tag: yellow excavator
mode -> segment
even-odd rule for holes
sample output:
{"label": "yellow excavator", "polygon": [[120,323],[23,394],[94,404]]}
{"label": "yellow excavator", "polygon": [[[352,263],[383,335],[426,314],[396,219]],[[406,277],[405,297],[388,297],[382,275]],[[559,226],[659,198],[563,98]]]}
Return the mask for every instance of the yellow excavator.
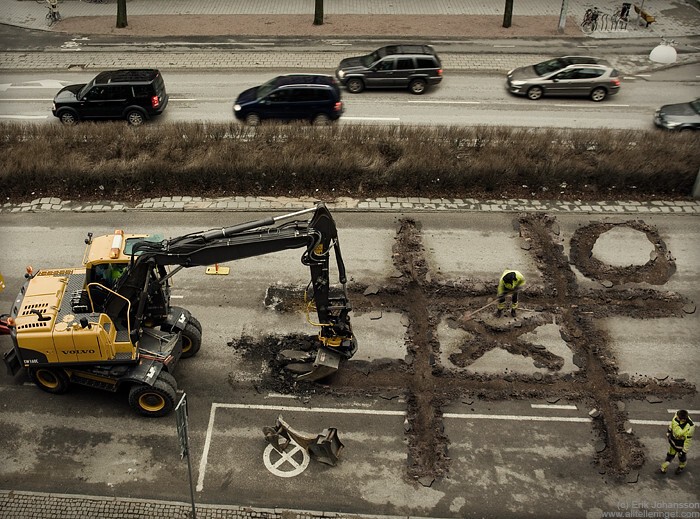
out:
{"label": "yellow excavator", "polygon": [[[295,356],[289,372],[298,380],[320,380],[335,372],[343,360],[351,358],[358,348],[350,323],[345,270],[334,220],[324,203],[311,208],[287,214],[167,239],[157,235],[127,234],[120,230],[110,235],[95,237],[88,233],[82,267],[72,268],[27,269],[26,279],[9,313],[2,317],[6,332],[11,336],[13,348],[4,354],[4,362],[12,376],[25,368],[33,382],[44,391],[56,394],[67,392],[71,382],[115,392],[124,385],[129,385],[129,404],[140,414],[153,417],[168,415],[176,403],[177,382],[172,373],[181,358],[193,357],[199,350],[202,342],[202,325],[187,309],[171,305],[171,278],[182,268],[211,265],[296,248],[304,249],[300,261],[310,268],[311,278],[304,295],[309,308],[317,312],[319,332],[315,351]],[[331,253],[335,258],[340,287],[332,298],[329,276]]]}

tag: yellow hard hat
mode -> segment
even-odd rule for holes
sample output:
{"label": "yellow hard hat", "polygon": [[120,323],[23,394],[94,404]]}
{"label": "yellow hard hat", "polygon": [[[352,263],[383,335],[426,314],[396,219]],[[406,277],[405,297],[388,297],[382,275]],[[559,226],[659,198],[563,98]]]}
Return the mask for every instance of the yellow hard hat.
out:
{"label": "yellow hard hat", "polygon": [[3,289],[4,291],[5,286],[4,279],[1,273],[0,274],[0,293]]}

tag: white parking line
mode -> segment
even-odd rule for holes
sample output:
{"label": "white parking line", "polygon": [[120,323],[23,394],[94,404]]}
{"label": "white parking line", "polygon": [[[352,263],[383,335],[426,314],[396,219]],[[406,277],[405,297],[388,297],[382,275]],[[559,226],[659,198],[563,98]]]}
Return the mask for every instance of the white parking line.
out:
{"label": "white parking line", "polygon": [[[305,413],[354,414],[388,416],[405,416],[405,411],[347,408],[307,407],[275,405],[216,403],[212,403],[199,470],[196,492],[203,491],[208,455],[210,450],[217,408],[226,409],[265,410],[285,411]],[[444,413],[442,417],[447,418],[474,420],[491,420],[537,422],[591,423],[594,419],[590,417],[572,417],[550,416],[519,415]],[[667,420],[648,420],[630,419],[629,423],[637,425],[656,425],[660,426],[667,425]],[[530,404],[534,408],[577,410],[576,405],[562,405]],[[691,413],[699,411],[692,410]]]}
{"label": "white parking line", "polygon": [[468,414],[446,413],[442,416],[446,418],[475,419],[488,419],[499,420],[522,421],[548,421],[567,422],[586,423],[592,420],[590,417],[559,417],[553,416],[511,415],[487,414]]}
{"label": "white parking line", "polygon": [[[700,414],[700,410],[694,410],[690,409],[692,410],[687,410],[689,414]],[[673,414],[674,414],[679,410],[675,409],[667,409],[667,412]]]}

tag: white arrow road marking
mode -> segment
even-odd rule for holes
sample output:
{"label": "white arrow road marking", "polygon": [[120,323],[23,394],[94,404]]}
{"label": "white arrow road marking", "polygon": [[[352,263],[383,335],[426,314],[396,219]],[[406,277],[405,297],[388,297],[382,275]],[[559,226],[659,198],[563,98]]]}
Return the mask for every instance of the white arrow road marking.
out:
{"label": "white arrow road marking", "polygon": [[60,89],[67,85],[73,83],[68,81],[53,80],[49,79],[50,80],[29,81],[22,85],[0,85],[0,90],[15,89],[37,89],[41,88],[54,89]]}

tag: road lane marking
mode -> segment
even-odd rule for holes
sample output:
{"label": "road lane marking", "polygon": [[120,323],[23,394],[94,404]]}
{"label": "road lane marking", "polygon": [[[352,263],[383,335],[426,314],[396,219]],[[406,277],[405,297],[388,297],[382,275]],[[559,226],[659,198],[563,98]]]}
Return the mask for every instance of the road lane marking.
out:
{"label": "road lane marking", "polygon": [[[688,410],[686,411],[690,414],[700,414],[700,410]],[[674,414],[679,410],[675,409],[667,409],[667,412],[670,413]]]}
{"label": "road lane marking", "polygon": [[411,100],[407,103],[424,104],[463,104],[476,105],[481,104],[481,102],[473,101],[456,101],[424,100]]}
{"label": "road lane marking", "polygon": [[23,102],[42,101],[46,101],[48,102],[53,101],[53,98],[10,98],[4,99],[6,98],[0,98],[0,102]]}
{"label": "road lane marking", "polygon": [[400,118],[396,117],[373,117],[353,116],[343,116],[341,120],[357,120],[380,121],[400,121]]}
{"label": "road lane marking", "polygon": [[578,409],[576,405],[567,405],[561,404],[563,405],[551,404],[531,404],[531,408],[536,409],[561,409],[576,410]]}

